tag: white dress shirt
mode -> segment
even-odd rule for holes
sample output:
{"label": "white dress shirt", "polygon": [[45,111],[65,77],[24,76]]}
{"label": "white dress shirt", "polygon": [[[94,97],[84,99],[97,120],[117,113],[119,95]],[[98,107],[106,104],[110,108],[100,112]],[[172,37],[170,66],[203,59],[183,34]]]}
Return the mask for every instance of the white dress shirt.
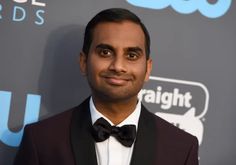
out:
{"label": "white dress shirt", "polygon": [[[131,160],[134,144],[134,142],[131,147],[128,147],[124,146],[112,136],[111,135],[108,139],[102,142],[97,142],[95,143],[95,147],[98,165],[129,165]],[[135,109],[132,114],[130,114],[127,118],[117,125],[118,126],[120,127],[124,125],[131,124],[135,125],[136,127],[136,132],[138,127],[138,122],[141,111],[141,101],[138,101],[138,102]],[[96,121],[96,120],[102,117],[108,121],[111,125],[115,125],[112,122],[97,110],[94,104],[92,97],[90,99],[90,108],[92,123],[93,125]]]}

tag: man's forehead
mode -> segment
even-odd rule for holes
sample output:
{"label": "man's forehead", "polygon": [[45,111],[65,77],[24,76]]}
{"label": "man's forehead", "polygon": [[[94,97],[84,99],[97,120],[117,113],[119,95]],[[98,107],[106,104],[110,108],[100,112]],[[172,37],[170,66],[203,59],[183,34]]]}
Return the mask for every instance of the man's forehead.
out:
{"label": "man's forehead", "polygon": [[[98,24],[93,31],[92,40],[96,42],[101,42],[113,44],[110,42],[116,42],[116,39],[119,43],[120,41],[118,40],[123,40],[121,41],[125,43],[129,42],[133,44],[135,44],[139,43],[139,45],[143,45],[144,46],[145,41],[145,37],[140,25],[137,24],[130,21],[125,21],[121,22],[106,22]],[[129,45],[132,46],[136,46],[134,45]]]}

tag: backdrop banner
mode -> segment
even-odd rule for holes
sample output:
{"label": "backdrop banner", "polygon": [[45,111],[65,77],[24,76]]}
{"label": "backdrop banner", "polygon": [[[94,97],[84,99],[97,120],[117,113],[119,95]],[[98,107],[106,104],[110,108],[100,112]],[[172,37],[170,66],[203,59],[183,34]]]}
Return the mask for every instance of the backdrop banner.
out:
{"label": "backdrop banner", "polygon": [[150,33],[151,39],[151,56],[154,65],[150,79],[139,93],[139,97],[148,109],[152,112],[187,132],[196,136],[199,142],[199,157],[201,165],[236,165],[235,141],[236,137],[235,111],[236,101],[234,94],[236,93],[236,2],[232,0],[182,0],[177,1],[165,0],[73,0],[66,1],[60,0],[55,1],[37,0],[0,0],[0,165],[7,165],[12,164],[23,135],[23,129],[26,124],[41,120],[57,114],[77,105],[89,95],[90,91],[85,78],[81,75],[77,59],[82,47],[84,29],[88,21],[101,10],[114,7],[126,8],[137,14],[143,21]]}

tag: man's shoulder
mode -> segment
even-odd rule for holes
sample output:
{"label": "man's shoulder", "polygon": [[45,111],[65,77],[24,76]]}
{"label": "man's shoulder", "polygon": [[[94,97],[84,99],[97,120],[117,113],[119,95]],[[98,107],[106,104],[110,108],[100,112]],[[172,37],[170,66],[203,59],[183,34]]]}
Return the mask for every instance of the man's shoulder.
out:
{"label": "man's shoulder", "polygon": [[67,110],[63,112],[60,112],[60,113],[46,118],[34,123],[28,124],[25,127],[25,131],[30,131],[35,134],[39,134],[41,135],[49,133],[53,133],[62,132],[62,130],[70,129],[69,128],[71,119],[73,112],[76,108],[72,108],[72,109]]}
{"label": "man's shoulder", "polygon": [[60,128],[60,127],[63,128],[67,126],[67,128],[70,124],[72,117],[73,116],[75,111],[79,111],[83,109],[85,109],[88,104],[88,99],[85,99],[83,102],[76,106],[54,115],[43,119],[34,123],[33,123],[26,125],[26,129],[30,128],[30,129],[34,128],[32,129],[51,129],[55,127]]}
{"label": "man's shoulder", "polygon": [[[150,120],[152,120],[155,124],[156,129],[158,134],[158,137],[168,140],[169,139],[171,141],[183,141],[187,142],[188,141],[190,142],[198,140],[196,138],[196,137],[185,131],[177,127],[165,120],[151,112],[146,109],[148,112]],[[175,140],[172,139],[174,138]]]}
{"label": "man's shoulder", "polygon": [[[145,118],[145,123],[147,124],[142,124],[147,126],[150,128],[144,127],[144,129],[148,129],[149,132],[145,131],[148,134],[154,137],[155,138],[151,138],[147,137],[146,139],[150,139],[149,140],[151,144],[155,148],[153,152],[155,155],[157,159],[156,161],[161,163],[159,164],[198,164],[197,156],[198,154],[198,141],[196,137],[182,130],[170,123],[151,112],[150,113],[147,109],[143,109],[143,118]],[[149,142],[144,142],[147,143]]]}

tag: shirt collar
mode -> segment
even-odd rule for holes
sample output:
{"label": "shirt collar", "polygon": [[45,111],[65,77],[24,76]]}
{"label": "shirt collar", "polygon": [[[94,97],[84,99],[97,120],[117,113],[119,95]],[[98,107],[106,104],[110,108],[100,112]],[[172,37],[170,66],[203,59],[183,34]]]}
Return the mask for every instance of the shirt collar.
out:
{"label": "shirt collar", "polygon": [[[131,124],[135,125],[137,130],[138,125],[138,121],[140,116],[141,110],[141,102],[139,99],[135,109],[127,118],[117,125],[118,126],[120,127],[124,125]],[[90,101],[89,103],[91,116],[92,122],[93,125],[96,121],[96,120],[102,117],[108,121],[111,125],[114,125],[110,120],[97,110],[94,104],[92,97],[90,97]]]}

